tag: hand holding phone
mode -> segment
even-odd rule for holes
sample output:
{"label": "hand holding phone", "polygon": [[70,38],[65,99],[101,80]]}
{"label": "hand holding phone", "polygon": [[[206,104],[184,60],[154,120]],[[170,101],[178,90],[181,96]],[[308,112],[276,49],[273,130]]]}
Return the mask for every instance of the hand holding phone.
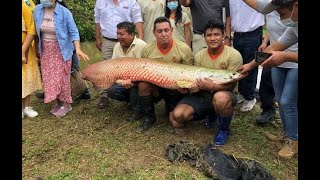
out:
{"label": "hand holding phone", "polygon": [[268,53],[256,51],[255,54],[255,61],[261,64],[263,62],[267,59],[273,54],[269,53]]}

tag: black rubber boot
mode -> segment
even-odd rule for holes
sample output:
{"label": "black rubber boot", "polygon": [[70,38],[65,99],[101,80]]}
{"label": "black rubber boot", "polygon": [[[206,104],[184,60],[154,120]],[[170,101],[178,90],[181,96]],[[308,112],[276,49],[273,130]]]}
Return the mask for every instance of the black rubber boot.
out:
{"label": "black rubber boot", "polygon": [[136,131],[136,132],[141,133],[142,133],[149,129],[156,121],[156,119],[154,105],[153,97],[151,96],[140,96],[141,104],[144,111],[145,117],[144,122],[140,125]]}

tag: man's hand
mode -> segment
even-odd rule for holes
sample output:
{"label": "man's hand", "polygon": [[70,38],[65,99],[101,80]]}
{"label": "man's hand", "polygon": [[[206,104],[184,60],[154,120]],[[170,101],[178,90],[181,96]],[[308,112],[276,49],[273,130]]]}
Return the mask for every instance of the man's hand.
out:
{"label": "man's hand", "polygon": [[100,52],[102,48],[102,43],[100,39],[98,39],[94,42],[96,42],[95,45],[96,43],[96,47]]}
{"label": "man's hand", "polygon": [[127,89],[128,89],[134,86],[134,85],[130,79],[126,79],[128,80],[123,80],[122,82],[122,86]]}
{"label": "man's hand", "polygon": [[231,40],[228,38],[227,37],[224,41],[224,45],[231,46]]}
{"label": "man's hand", "polygon": [[204,90],[211,92],[213,90],[214,84],[209,78],[199,78],[201,79],[197,79],[196,82],[196,83],[199,88],[199,89]]}
{"label": "man's hand", "polygon": [[177,91],[182,94],[188,94],[189,93],[189,89],[187,88],[178,88]]}

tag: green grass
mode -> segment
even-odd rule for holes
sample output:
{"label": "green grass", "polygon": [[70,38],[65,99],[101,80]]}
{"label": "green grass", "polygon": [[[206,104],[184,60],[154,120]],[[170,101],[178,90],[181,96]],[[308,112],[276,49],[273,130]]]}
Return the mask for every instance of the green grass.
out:
{"label": "green grass", "polygon": [[[135,131],[140,121],[128,123],[125,119],[133,112],[127,108],[126,104],[112,100],[106,109],[100,110],[95,106],[99,99],[98,92],[90,86],[92,98],[88,100],[81,100],[73,102],[73,110],[65,117],[57,118],[49,113],[52,103],[46,104],[32,96],[32,106],[39,112],[39,116],[33,119],[27,118],[23,119],[22,134],[22,176],[26,180],[39,178],[53,180],[91,179],[95,180],[114,179],[124,180],[129,179],[208,179],[202,173],[185,162],[177,164],[171,164],[165,157],[165,145],[176,143],[182,140],[192,141],[200,146],[212,142],[216,129],[205,130],[201,122],[194,122],[187,124],[190,131],[186,137],[177,137],[169,132],[170,123],[165,115],[163,100],[156,105],[156,114],[159,120],[151,129],[144,134],[137,134]],[[240,113],[238,104],[231,127],[232,131],[227,144],[219,149],[228,154],[232,154],[236,157],[249,158],[260,162],[278,179],[297,179],[298,171],[298,158],[296,157],[291,160],[279,159],[276,155],[282,144],[268,141],[264,135],[266,131],[281,135],[282,129],[279,117],[264,127],[257,126],[254,122],[260,111],[258,103],[250,113]],[[91,60],[87,62],[81,62],[81,68],[100,60],[100,55],[93,43],[84,43],[80,46],[84,52],[88,54]]]}

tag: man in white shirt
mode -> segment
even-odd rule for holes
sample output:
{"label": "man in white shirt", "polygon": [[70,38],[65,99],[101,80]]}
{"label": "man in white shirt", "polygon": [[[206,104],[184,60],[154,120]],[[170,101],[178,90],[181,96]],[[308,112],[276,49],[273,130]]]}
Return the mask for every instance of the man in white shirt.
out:
{"label": "man in white shirt", "polygon": [[[117,37],[116,29],[117,24],[124,21],[133,22],[137,28],[138,34],[138,38],[143,39],[143,32],[141,12],[140,7],[135,0],[97,0],[94,8],[96,40],[96,46],[99,51],[102,51],[102,58],[105,60],[111,59],[113,51],[114,45],[118,42]],[[104,91],[100,92],[101,98],[97,106],[101,109],[105,108],[107,101],[107,93],[104,89]],[[101,36],[103,37],[101,42]]]}

